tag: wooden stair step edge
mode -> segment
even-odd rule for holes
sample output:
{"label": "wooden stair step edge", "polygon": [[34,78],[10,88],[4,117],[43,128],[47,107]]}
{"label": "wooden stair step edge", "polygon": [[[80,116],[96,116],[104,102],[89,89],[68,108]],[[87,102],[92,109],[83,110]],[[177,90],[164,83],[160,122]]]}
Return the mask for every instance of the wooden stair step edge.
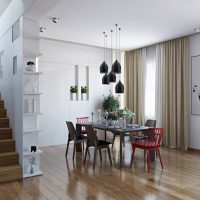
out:
{"label": "wooden stair step edge", "polygon": [[7,113],[6,109],[0,109],[0,118],[6,118],[7,114]]}
{"label": "wooden stair step edge", "polygon": [[22,169],[20,165],[18,164],[19,165],[15,165],[0,167],[0,183],[11,181],[22,179]]}
{"label": "wooden stair step edge", "polygon": [[9,152],[15,151],[15,140],[11,139],[3,139],[5,140],[0,140],[0,153]]}
{"label": "wooden stair step edge", "polygon": [[18,153],[14,152],[7,152],[3,153],[0,153],[0,167],[14,165],[18,164],[19,157]]}
{"label": "wooden stair step edge", "polygon": [[12,128],[8,127],[9,128],[5,127],[7,128],[0,128],[0,140],[11,139],[12,139]]}
{"label": "wooden stair step edge", "polygon": [[9,119],[7,118],[0,118],[0,128],[10,127],[9,126]]}

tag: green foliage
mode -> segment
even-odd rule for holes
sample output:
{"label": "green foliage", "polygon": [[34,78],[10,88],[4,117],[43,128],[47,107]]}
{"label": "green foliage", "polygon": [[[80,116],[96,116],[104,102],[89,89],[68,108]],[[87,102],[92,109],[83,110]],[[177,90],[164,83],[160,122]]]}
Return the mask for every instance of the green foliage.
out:
{"label": "green foliage", "polygon": [[81,93],[87,93],[88,91],[88,90],[87,86],[81,86]]}
{"label": "green foliage", "polygon": [[70,88],[70,92],[73,93],[77,93],[78,91],[78,90],[77,86],[71,86]]}
{"label": "green foliage", "polygon": [[116,99],[111,93],[109,96],[105,97],[103,104],[103,106],[104,110],[108,112],[112,112],[117,111],[117,110],[119,107],[119,103],[118,99]]}
{"label": "green foliage", "polygon": [[135,116],[135,112],[134,114],[130,109],[126,108],[122,109],[118,109],[117,112],[118,118],[125,118],[123,117],[127,118],[131,118]]}

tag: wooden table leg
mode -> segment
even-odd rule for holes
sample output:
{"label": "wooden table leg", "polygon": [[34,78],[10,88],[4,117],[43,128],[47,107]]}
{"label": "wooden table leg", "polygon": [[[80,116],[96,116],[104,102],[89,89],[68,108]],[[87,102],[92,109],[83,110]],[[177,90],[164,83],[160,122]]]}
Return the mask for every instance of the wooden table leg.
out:
{"label": "wooden table leg", "polygon": [[105,131],[105,142],[107,138],[106,133],[106,129]]}
{"label": "wooden table leg", "polygon": [[120,133],[120,168],[122,168],[122,145],[123,139],[123,135],[124,134]]}

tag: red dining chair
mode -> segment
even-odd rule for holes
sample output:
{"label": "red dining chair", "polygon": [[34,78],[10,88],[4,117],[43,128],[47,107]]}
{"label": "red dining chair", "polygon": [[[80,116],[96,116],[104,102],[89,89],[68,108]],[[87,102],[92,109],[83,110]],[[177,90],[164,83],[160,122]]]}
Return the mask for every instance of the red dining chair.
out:
{"label": "red dining chair", "polygon": [[135,149],[137,148],[142,149],[148,151],[147,158],[148,173],[149,171],[150,173],[150,151],[152,150],[156,151],[156,152],[159,157],[160,163],[163,170],[163,165],[160,153],[160,147],[162,139],[163,133],[163,128],[150,128],[148,131],[148,132],[147,136],[145,140],[137,140],[133,142],[132,143],[132,150],[133,150],[132,154],[131,167],[134,159],[134,157]]}
{"label": "red dining chair", "polygon": [[[77,123],[81,124],[85,124],[89,123],[89,117],[78,117],[77,118],[76,117]],[[86,130],[84,126],[82,126],[81,129],[81,134],[86,134]]]}
{"label": "red dining chair", "polygon": [[[89,123],[89,117],[78,117],[76,118],[77,122],[77,123],[81,124],[85,124]],[[85,126],[82,126],[81,129],[81,133],[79,134],[83,135],[87,134],[86,131]],[[84,142],[83,144],[83,151],[84,149]]]}

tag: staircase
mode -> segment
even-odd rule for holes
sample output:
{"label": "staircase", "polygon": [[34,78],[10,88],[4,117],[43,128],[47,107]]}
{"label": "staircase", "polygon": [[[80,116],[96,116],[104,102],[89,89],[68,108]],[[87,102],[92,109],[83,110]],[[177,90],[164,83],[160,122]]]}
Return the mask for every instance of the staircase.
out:
{"label": "staircase", "polygon": [[15,180],[22,179],[22,169],[20,165],[19,164],[19,156],[15,151],[15,141],[12,137],[12,130],[9,126],[9,120],[7,117],[6,109],[4,107],[4,101],[0,99],[0,183],[3,182],[11,181]]}

